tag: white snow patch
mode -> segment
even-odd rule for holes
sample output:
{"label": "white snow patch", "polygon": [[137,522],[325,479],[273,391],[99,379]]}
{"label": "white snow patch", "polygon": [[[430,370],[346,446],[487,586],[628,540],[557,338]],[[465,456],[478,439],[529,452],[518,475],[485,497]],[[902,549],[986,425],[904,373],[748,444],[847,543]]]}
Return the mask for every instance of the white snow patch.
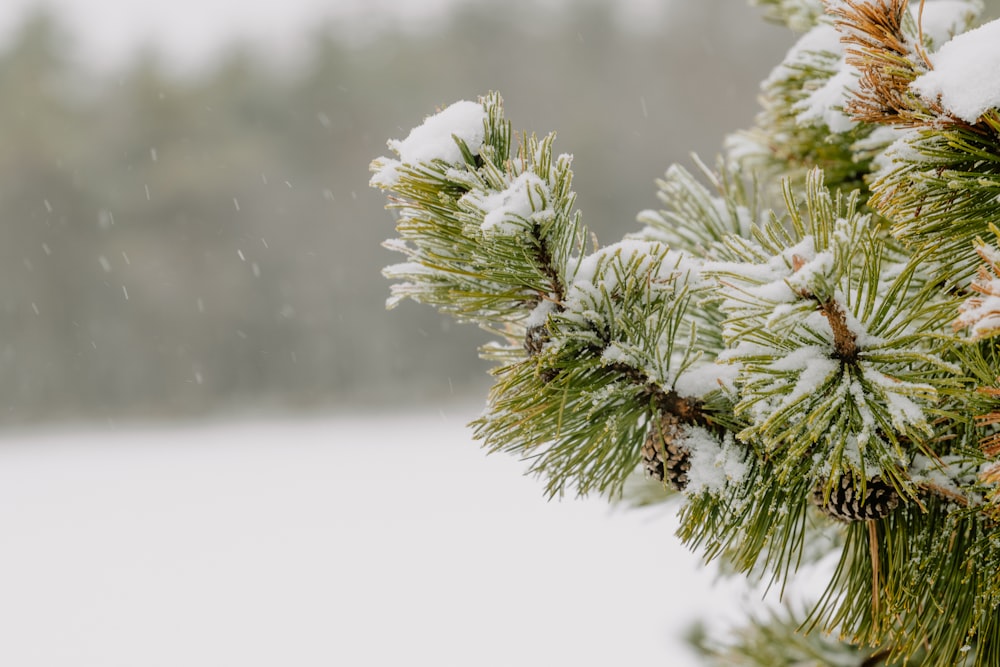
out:
{"label": "white snow patch", "polygon": [[481,103],[463,100],[452,104],[436,114],[428,117],[421,125],[413,129],[404,140],[390,140],[387,145],[397,153],[404,163],[430,162],[434,160],[441,160],[451,164],[460,164],[463,159],[455,138],[462,139],[473,155],[477,155],[483,143],[485,131],[486,112]]}
{"label": "white snow patch", "polygon": [[687,368],[676,377],[673,388],[680,396],[690,398],[700,398],[715,390],[722,388],[730,390],[734,388],[739,369],[737,365],[712,362],[702,362]]}
{"label": "white snow patch", "polygon": [[687,284],[702,285],[704,279],[701,274],[703,264],[701,260],[679,251],[669,250],[666,245],[658,242],[638,239],[626,239],[600,249],[582,259],[574,277],[574,284],[591,284],[598,281],[610,290],[617,286],[619,278],[614,271],[606,271],[607,267],[612,260],[617,260],[623,266],[635,266],[635,275],[649,274],[652,279],[664,282],[678,280],[677,285]]}
{"label": "white snow patch", "polygon": [[858,412],[862,421],[862,427],[855,437],[856,439],[855,444],[860,453],[877,429],[876,421],[861,384],[857,379],[853,379],[848,382],[848,392],[853,400],[855,408]]}
{"label": "white snow patch", "polygon": [[640,266],[648,268],[652,263],[653,257],[664,253],[667,249],[665,245],[660,243],[633,239],[626,239],[599,249],[582,259],[574,277],[574,282],[582,282],[593,283],[598,276],[598,271],[614,258],[619,258],[624,264],[635,258],[640,258]]}
{"label": "white snow patch", "polygon": [[737,132],[726,135],[723,142],[727,163],[738,165],[744,162],[762,159],[770,157],[771,153],[769,149],[751,134],[746,132]]}
{"label": "white snow patch", "polygon": [[806,396],[816,394],[832,375],[837,374],[841,368],[840,363],[829,356],[829,350],[816,346],[806,346],[793,351],[770,365],[774,371],[799,371],[794,386],[780,401],[762,401],[754,405],[754,413],[758,420],[765,420],[771,417],[774,411],[782,409],[795,403]]}
{"label": "white snow patch", "polygon": [[[619,363],[626,364],[632,366],[637,365],[637,355],[625,345],[615,342],[611,342],[603,351],[601,357],[602,363],[606,365],[611,365]],[[613,389],[611,386],[607,389]]]}
{"label": "white snow patch", "polygon": [[842,133],[851,130],[857,123],[843,109],[852,92],[856,90],[859,74],[855,68],[847,64],[840,32],[832,23],[821,23],[803,35],[788,52],[781,64],[772,71],[762,85],[765,89],[775,86],[792,77],[801,76],[804,69],[811,68],[822,70],[832,68],[834,73],[794,106],[797,122],[803,125],[826,125],[832,133]]}
{"label": "white snow patch", "polygon": [[984,112],[1000,106],[1000,18],[955,37],[944,45],[930,57],[935,69],[926,72],[911,83],[911,88],[926,99],[934,101],[939,99],[946,110],[961,119],[974,124]]}
{"label": "white snow patch", "polygon": [[[976,480],[976,466],[968,459],[953,455],[940,456],[933,459],[918,453],[914,458],[908,470],[912,482],[916,484],[928,484],[938,487],[959,497],[971,495],[968,491],[963,491],[958,484],[968,484]],[[978,498],[977,493],[972,496]]]}
{"label": "white snow patch", "polygon": [[524,327],[542,326],[546,324],[549,314],[555,311],[556,306],[556,302],[546,299],[542,299],[537,305],[529,314],[524,323]]}
{"label": "white snow patch", "polygon": [[797,112],[796,119],[802,125],[825,124],[830,131],[835,134],[848,132],[856,126],[857,122],[843,110],[852,93],[857,89],[859,74],[855,68],[847,64],[846,59],[843,55],[837,65],[837,72],[825,81],[823,85],[814,91],[807,97],[794,105],[793,110]]}
{"label": "white snow patch", "polygon": [[663,226],[668,225],[665,219],[659,211],[652,209],[646,209],[641,211],[637,216],[637,220],[649,224],[657,224]]}
{"label": "white snow patch", "polygon": [[797,291],[809,288],[820,275],[829,274],[833,269],[833,255],[827,251],[816,252],[814,239],[811,235],[805,237],[795,245],[761,263],[739,262],[704,262],[704,272],[723,277],[733,276],[742,284],[738,287],[723,287],[722,292],[729,301],[727,308],[740,309],[740,304],[748,294],[761,301],[772,304],[791,303],[802,299]]}
{"label": "white snow patch", "polygon": [[805,291],[809,292],[816,281],[833,273],[835,266],[835,259],[833,251],[827,250],[818,253],[803,264],[786,279],[788,286],[793,290],[797,292]]}
{"label": "white snow patch", "polygon": [[389,279],[396,279],[413,275],[434,275],[438,272],[425,265],[417,262],[404,262],[390,265],[383,268],[382,272],[383,276]]}
{"label": "white snow patch", "polygon": [[[989,294],[984,296],[969,298],[960,306],[960,315],[956,321],[956,325],[969,328],[972,335],[973,341],[993,336],[1000,332],[1000,296]],[[989,282],[990,290],[997,290],[996,294],[1000,294],[1000,280],[994,279]]]}
{"label": "white snow patch", "polygon": [[525,223],[539,213],[550,211],[551,195],[547,184],[533,172],[524,172],[513,180],[505,190],[483,196],[477,191],[472,191],[462,198],[470,198],[485,214],[481,226],[482,232],[502,235],[511,235],[525,229]]}
{"label": "white snow patch", "polygon": [[694,426],[685,426],[683,430],[683,443],[690,453],[688,476],[688,483],[685,489],[685,494],[694,495],[704,492],[715,493],[722,493],[728,484],[739,484],[745,475],[747,468],[743,452],[734,443],[732,435],[728,434],[722,442],[714,435],[702,427]]}
{"label": "white snow patch", "polygon": [[390,189],[398,182],[401,175],[400,170],[402,163],[398,160],[382,157],[372,163],[373,175],[369,181],[369,186],[385,189]]}
{"label": "white snow patch", "polygon": [[[895,130],[895,139],[883,152],[875,156],[872,162],[872,170],[881,176],[892,173],[895,169],[922,162],[926,159],[923,154],[913,144],[921,139],[921,131],[916,129]],[[890,140],[889,128],[880,128],[870,137],[874,140],[881,139]],[[876,138],[875,134],[881,132],[880,136]]]}
{"label": "white snow patch", "polygon": [[[0,530],[5,540],[0,577],[0,658],[5,665],[182,665],[186,667],[302,665],[484,665],[561,664],[580,666],[657,663],[688,667],[700,664],[679,637],[693,619],[703,617],[716,627],[739,621],[746,610],[739,602],[745,583],[722,579],[674,536],[678,524],[671,506],[613,512],[603,500],[546,502],[540,480],[523,476],[525,464],[509,456],[485,456],[464,426],[477,409],[444,405],[445,410],[308,420],[139,428],[72,428],[60,433],[5,434],[0,449]],[[613,573],[634,570],[636,554],[656,554],[659,565],[672,574],[670,599],[624,582]]]}
{"label": "white snow patch", "polygon": [[996,265],[1000,266],[1000,249],[995,246],[983,244],[977,247],[977,251],[983,259]]}
{"label": "white snow patch", "polygon": [[869,153],[874,154],[873,163],[873,169],[880,169],[885,163],[883,156],[886,149],[899,139],[905,131],[890,125],[878,125],[866,136],[858,140],[852,146],[852,150],[856,153]]}
{"label": "white snow patch", "polygon": [[397,238],[390,238],[382,242],[382,247],[388,250],[409,254],[410,254],[412,250],[405,240]]}
{"label": "white snow patch", "polygon": [[[862,445],[859,441],[859,436],[852,434],[848,434],[845,438],[842,453],[842,457],[857,469],[862,468],[862,458],[861,451]],[[882,469],[872,462],[865,462],[864,466],[868,474],[878,474]]]}
{"label": "white snow patch", "polygon": [[388,140],[387,146],[398,155],[399,159],[380,158],[373,163],[376,172],[370,181],[372,185],[385,188],[392,187],[399,178],[398,169],[403,164],[429,163],[438,160],[454,165],[461,164],[464,159],[455,138],[462,140],[473,155],[478,155],[484,141],[487,113],[481,103],[463,100],[452,104],[436,114],[428,117],[420,126],[413,128],[404,140]]}
{"label": "white snow patch", "polygon": [[826,379],[830,373],[839,369],[839,362],[829,357],[830,349],[820,346],[803,346],[792,351],[770,364],[771,368],[778,371],[790,371],[801,370],[800,381],[805,382],[810,386],[806,391],[816,390]]}

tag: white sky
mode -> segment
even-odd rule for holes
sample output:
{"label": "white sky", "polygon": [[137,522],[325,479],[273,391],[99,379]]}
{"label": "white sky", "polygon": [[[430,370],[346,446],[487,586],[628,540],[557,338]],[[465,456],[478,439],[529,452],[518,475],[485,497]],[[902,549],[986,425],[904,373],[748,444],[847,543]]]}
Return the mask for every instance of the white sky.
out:
{"label": "white sky", "polygon": [[[199,63],[237,38],[248,38],[294,57],[302,41],[297,37],[326,19],[335,23],[360,18],[394,21],[418,29],[440,19],[448,6],[475,0],[252,0],[29,0],[1,0],[0,5],[0,41],[5,41],[31,11],[48,6],[72,32],[72,36],[83,57],[100,66],[117,65],[140,44],[150,42],[167,55],[170,63],[184,67]],[[628,0],[620,3],[624,17],[641,26],[644,18],[660,12],[670,0]],[[541,0],[543,4],[570,3],[574,0]]]}

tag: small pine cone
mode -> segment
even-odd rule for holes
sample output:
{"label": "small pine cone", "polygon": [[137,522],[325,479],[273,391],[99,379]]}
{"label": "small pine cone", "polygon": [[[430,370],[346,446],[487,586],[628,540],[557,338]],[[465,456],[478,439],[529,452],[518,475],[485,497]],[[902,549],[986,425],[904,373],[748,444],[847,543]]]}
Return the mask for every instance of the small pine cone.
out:
{"label": "small pine cone", "polygon": [[526,332],[524,340],[524,349],[530,356],[534,356],[540,353],[550,336],[547,325],[543,324],[529,327]]}
{"label": "small pine cone", "polygon": [[684,489],[688,482],[688,472],[690,468],[690,454],[687,448],[680,444],[682,436],[678,417],[670,413],[663,413],[652,425],[641,450],[644,467],[647,475],[660,481],[668,481],[672,487],[679,491]]}
{"label": "small pine cone", "polygon": [[845,472],[840,475],[839,480],[830,493],[829,501],[824,503],[825,484],[820,483],[813,490],[812,500],[822,512],[832,518],[847,522],[859,521],[882,518],[892,512],[900,504],[900,497],[897,491],[877,475],[865,482],[864,497],[859,492],[853,473]]}

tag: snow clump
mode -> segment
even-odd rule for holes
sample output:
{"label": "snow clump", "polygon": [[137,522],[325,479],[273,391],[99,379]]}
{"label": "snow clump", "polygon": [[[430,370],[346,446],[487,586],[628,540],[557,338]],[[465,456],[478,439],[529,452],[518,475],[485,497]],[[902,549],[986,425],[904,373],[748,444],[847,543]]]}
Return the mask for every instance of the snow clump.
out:
{"label": "snow clump", "polygon": [[722,441],[701,426],[684,426],[683,443],[690,453],[690,467],[688,471],[688,483],[684,490],[687,495],[695,495],[702,492],[717,493],[723,492],[727,485],[738,485],[743,479],[748,471],[744,453],[735,444],[732,434],[727,434]]}
{"label": "snow clump", "polygon": [[388,147],[398,155],[399,159],[380,158],[373,163],[375,173],[370,181],[371,185],[386,189],[393,187],[398,182],[400,166],[421,163],[429,163],[439,160],[452,165],[461,165],[464,159],[456,139],[462,140],[473,155],[478,155],[485,138],[485,122],[488,114],[481,103],[463,100],[454,103],[426,119],[420,126],[413,128],[404,140],[391,139],[387,143]]}
{"label": "snow clump", "polygon": [[931,58],[934,68],[923,74],[911,83],[911,89],[929,101],[939,101],[948,112],[969,123],[975,123],[985,112],[1000,107],[1000,18],[956,37],[944,44]]}
{"label": "snow clump", "polygon": [[525,228],[525,223],[535,220],[540,221],[555,214],[551,208],[552,197],[547,183],[532,172],[524,172],[515,178],[507,188],[498,192],[488,193],[478,190],[469,191],[463,198],[463,204],[472,204],[484,214],[481,226],[482,232],[503,235],[513,234]]}

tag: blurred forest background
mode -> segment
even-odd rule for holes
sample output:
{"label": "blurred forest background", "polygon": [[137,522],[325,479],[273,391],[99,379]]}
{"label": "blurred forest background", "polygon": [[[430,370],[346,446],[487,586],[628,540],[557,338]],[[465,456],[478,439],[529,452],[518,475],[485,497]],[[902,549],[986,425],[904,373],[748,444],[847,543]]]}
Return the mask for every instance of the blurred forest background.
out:
{"label": "blurred forest background", "polygon": [[325,24],[309,35],[309,57],[296,68],[276,64],[251,44],[235,42],[220,61],[180,74],[148,50],[115,72],[97,72],[76,58],[60,17],[36,12],[0,50],[0,221],[5,231],[0,253],[0,425],[71,419],[115,420],[248,412],[331,411],[467,396],[485,397],[488,366],[475,355],[486,334],[409,303],[386,313],[388,286],[379,269],[403,258],[379,247],[394,231],[382,194],[368,188],[368,163],[440,105],[500,89],[516,129],[558,133],[557,150],[574,154],[580,207],[587,224],[605,244],[636,228],[635,213],[656,205],[654,180],[674,161],[688,162],[691,151],[712,159],[725,133],[750,124],[759,83],[796,37],[764,20],[741,0],[674,1],[656,25],[630,26],[615,18],[614,0],[567,3],[562,10],[540,10],[530,0],[462,5],[432,31],[416,32],[387,27],[354,40],[351,26]]}

